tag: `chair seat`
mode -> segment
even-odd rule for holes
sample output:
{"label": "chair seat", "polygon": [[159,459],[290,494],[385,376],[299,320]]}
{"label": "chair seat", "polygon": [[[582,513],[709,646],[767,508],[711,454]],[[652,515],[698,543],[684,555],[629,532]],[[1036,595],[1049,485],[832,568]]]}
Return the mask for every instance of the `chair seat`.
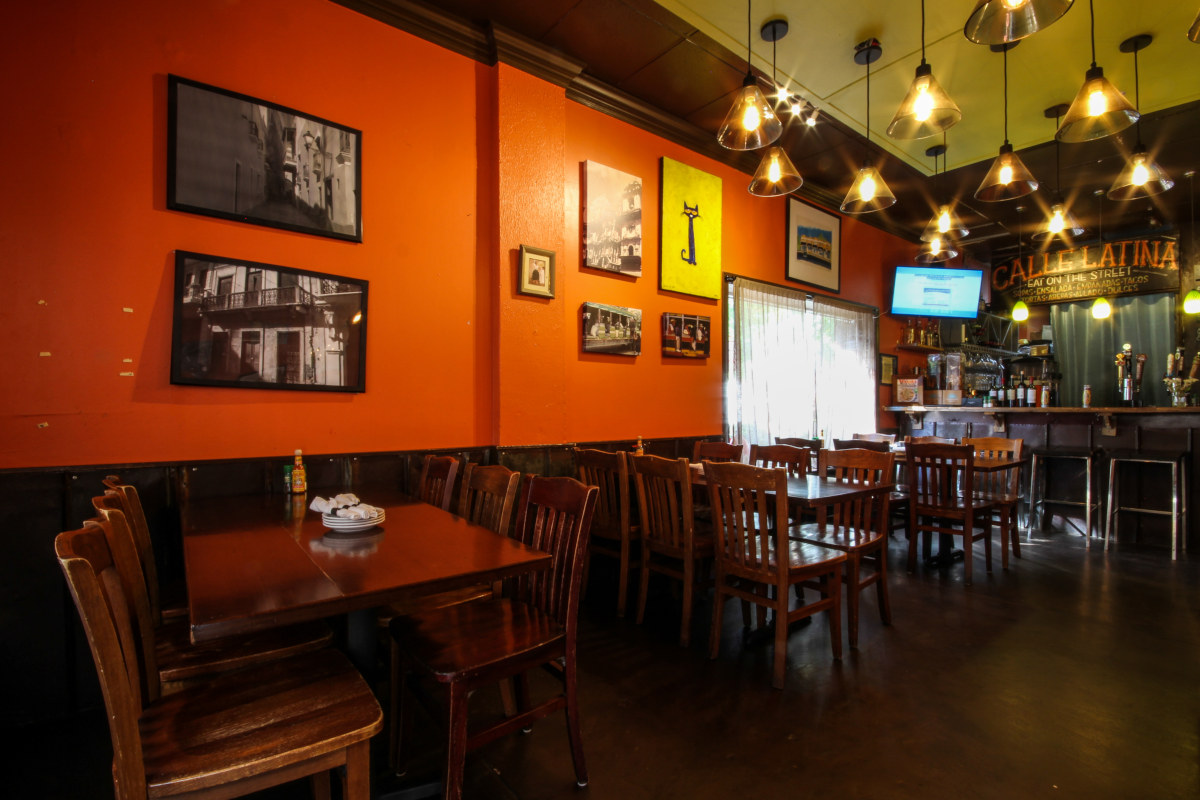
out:
{"label": "chair seat", "polygon": [[[693,543],[693,555],[696,559],[713,557],[714,552],[714,538],[712,532],[704,533],[697,532],[694,536]],[[647,546],[655,553],[676,558],[684,558],[685,554],[683,546],[674,546],[661,542],[647,540]]]}
{"label": "chair seat", "polygon": [[990,512],[996,502],[986,497],[974,496],[969,504],[964,497],[942,498],[932,503],[927,499],[910,495],[910,500],[918,515],[935,516],[953,516],[964,515],[970,507],[976,512]]}
{"label": "chair seat", "polygon": [[[824,568],[828,565],[847,560],[845,555],[834,550],[804,541],[788,539],[788,569],[792,572],[801,572],[816,567]],[[762,569],[744,569],[730,563],[726,569],[729,574],[760,581]],[[776,547],[772,545],[768,555],[767,569],[774,571],[777,563]]]}
{"label": "chair seat", "polygon": [[391,633],[409,658],[420,664],[442,682],[451,682],[464,673],[486,672],[489,667],[507,662],[521,663],[523,655],[536,662],[547,660],[547,651],[566,650],[566,630],[548,614],[529,604],[504,598],[469,602],[395,618],[390,625]]}
{"label": "chair seat", "polygon": [[406,601],[392,603],[379,609],[377,616],[378,623],[383,627],[388,627],[394,618],[438,609],[461,603],[491,598],[494,594],[492,585],[480,584],[430,595],[416,596]]}
{"label": "chair seat", "polygon": [[[368,684],[341,653],[328,649],[296,658],[277,661],[257,669],[229,674],[165,697],[146,709],[139,721],[149,797],[168,797],[219,786],[245,777],[285,769],[370,738],[381,729],[383,714]],[[302,747],[281,747],[281,742],[310,743]]]}
{"label": "chair seat", "polygon": [[796,540],[842,551],[847,551],[865,548],[886,539],[885,532],[859,529],[837,529],[828,525],[823,527],[815,523],[806,523],[791,529],[789,536]]}
{"label": "chair seat", "polygon": [[177,684],[184,681],[194,681],[223,673],[235,671],[326,648],[332,643],[332,631],[324,622],[315,622],[265,630],[250,634],[238,635],[196,644],[191,643],[187,618],[171,618],[155,630],[155,648],[160,678],[164,684]]}

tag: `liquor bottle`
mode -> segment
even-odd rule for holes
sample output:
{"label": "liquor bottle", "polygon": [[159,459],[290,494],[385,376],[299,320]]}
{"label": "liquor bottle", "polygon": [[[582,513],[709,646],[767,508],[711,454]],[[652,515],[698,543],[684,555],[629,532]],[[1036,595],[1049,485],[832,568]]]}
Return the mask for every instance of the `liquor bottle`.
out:
{"label": "liquor bottle", "polygon": [[1006,401],[1005,405],[1008,407],[1017,407],[1016,390],[1016,378],[1015,373],[1009,375],[1009,384],[1006,391]]}
{"label": "liquor bottle", "polygon": [[306,473],[302,458],[302,450],[296,449],[294,453],[294,462],[292,472],[292,492],[295,494],[305,493],[307,488],[306,479]]}
{"label": "liquor bottle", "polygon": [[1038,407],[1040,405],[1039,398],[1040,386],[1038,381],[1030,380],[1028,386],[1026,403],[1027,407],[1034,408]]}
{"label": "liquor bottle", "polygon": [[644,450],[642,438],[639,434],[635,446],[633,450],[634,455],[639,456],[644,455]]}
{"label": "liquor bottle", "polygon": [[1022,373],[1014,379],[1015,387],[1013,407],[1025,407],[1025,393],[1024,374]]}

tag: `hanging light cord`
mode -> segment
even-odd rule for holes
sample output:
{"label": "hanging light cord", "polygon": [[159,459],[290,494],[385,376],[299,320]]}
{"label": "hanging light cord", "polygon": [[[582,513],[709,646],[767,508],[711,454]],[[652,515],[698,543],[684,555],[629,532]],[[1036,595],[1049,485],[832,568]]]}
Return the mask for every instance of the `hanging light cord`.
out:
{"label": "hanging light cord", "polygon": [[747,49],[748,53],[747,60],[747,75],[752,76],[752,51],[751,46],[752,42],[751,33],[751,12],[752,0],[748,0],[747,5]]}
{"label": "hanging light cord", "polygon": [[921,64],[926,65],[925,50],[925,29],[926,25],[925,6],[924,0],[921,0],[921,33],[922,55]]}
{"label": "hanging light cord", "polygon": [[1135,73],[1135,109],[1138,113],[1138,118],[1136,122],[1136,133],[1137,143],[1139,147],[1141,146],[1140,131],[1141,116],[1140,113],[1140,95],[1139,80],[1138,57],[1138,49],[1133,50]]}
{"label": "hanging light cord", "polygon": [[1091,66],[1093,69],[1097,67],[1095,49],[1095,35],[1094,12],[1094,0],[1089,0],[1090,28],[1091,52],[1092,57]]}
{"label": "hanging light cord", "polygon": [[1008,48],[1005,44],[1002,52],[1003,60],[1003,73],[1004,77],[1003,81],[1004,93],[1004,138],[1005,144],[1009,144],[1007,123],[1008,115],[1008,93],[1007,70],[1007,56]]}
{"label": "hanging light cord", "polygon": [[[1060,150],[1061,144],[1057,137],[1054,137],[1056,154],[1056,197],[1061,197],[1061,183],[1060,160]],[[1056,110],[1055,118],[1056,122],[1055,129],[1057,131],[1060,119],[1060,115]]]}

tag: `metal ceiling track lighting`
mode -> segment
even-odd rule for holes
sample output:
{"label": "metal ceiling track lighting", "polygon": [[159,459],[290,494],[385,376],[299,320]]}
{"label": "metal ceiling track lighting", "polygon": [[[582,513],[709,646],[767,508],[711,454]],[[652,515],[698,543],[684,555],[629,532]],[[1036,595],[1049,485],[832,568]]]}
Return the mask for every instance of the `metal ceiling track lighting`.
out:
{"label": "metal ceiling track lighting", "polygon": [[1001,52],[1003,57],[1004,117],[1004,141],[995,160],[974,195],[979,200],[989,202],[1007,201],[1028,195],[1037,190],[1038,183],[1014,150],[1008,139],[1008,104],[1007,51],[1017,46],[1018,42],[991,45],[993,52]]}
{"label": "metal ceiling track lighting", "polygon": [[[772,145],[767,148],[747,190],[755,196],[770,197],[788,194],[802,187],[803,180],[782,146]],[[787,96],[778,87],[775,71],[775,44],[788,33],[788,22],[783,19],[772,19],[763,24],[760,32],[763,39],[772,43],[772,80],[776,87],[775,97]]]}
{"label": "metal ceiling track lighting", "polygon": [[752,71],[751,32],[751,1],[747,1],[747,74],[731,108],[717,134],[718,144],[732,150],[755,150],[773,143],[782,135],[782,124],[760,90]]}
{"label": "metal ceiling track lighting", "polygon": [[925,2],[921,0],[921,61],[916,70],[915,78],[887,130],[888,135],[893,138],[905,140],[925,138],[946,130],[961,121],[962,112],[933,76],[931,67],[925,60]]}
{"label": "metal ceiling track lighting", "polygon": [[881,45],[877,39],[872,38],[855,46],[854,60],[856,64],[867,66],[866,92],[867,97],[866,134],[863,165],[859,170],[840,208],[842,212],[850,214],[869,213],[889,207],[895,203],[896,199],[877,169],[868,163],[870,134],[870,64],[879,59],[882,53]]}
{"label": "metal ceiling track lighting", "polygon": [[[1067,209],[1061,191],[1060,152],[1060,143],[1055,139],[1055,157],[1056,177],[1055,190],[1049,216],[1045,224],[1030,236],[1036,241],[1047,241],[1056,237],[1061,237],[1067,241],[1084,233],[1084,229]],[[1054,119],[1057,130],[1060,117],[1068,108],[1066,103],[1053,106],[1044,110],[1044,117]]]}
{"label": "metal ceiling track lighting", "polygon": [[964,25],[964,34],[967,39],[975,43],[991,45],[1015,42],[1044,29],[1062,17],[1073,5],[1074,0],[980,0]]}
{"label": "metal ceiling track lighting", "polygon": [[1135,126],[1136,132],[1136,146],[1125,166],[1114,182],[1107,195],[1112,200],[1134,200],[1160,194],[1172,188],[1174,184],[1150,156],[1140,138],[1140,95],[1138,63],[1138,52],[1148,46],[1154,40],[1150,34],[1140,34],[1124,40],[1119,47],[1122,52],[1132,52],[1134,57],[1135,75],[1135,103],[1139,116]]}
{"label": "metal ceiling track lighting", "polygon": [[1056,134],[1056,139],[1063,142],[1074,143],[1089,141],[1112,135],[1132,125],[1139,117],[1138,112],[1116,88],[1104,77],[1102,68],[1097,65],[1095,51],[1095,33],[1094,0],[1089,0],[1091,53],[1092,57],[1091,66],[1086,74],[1084,83],[1073,101]]}

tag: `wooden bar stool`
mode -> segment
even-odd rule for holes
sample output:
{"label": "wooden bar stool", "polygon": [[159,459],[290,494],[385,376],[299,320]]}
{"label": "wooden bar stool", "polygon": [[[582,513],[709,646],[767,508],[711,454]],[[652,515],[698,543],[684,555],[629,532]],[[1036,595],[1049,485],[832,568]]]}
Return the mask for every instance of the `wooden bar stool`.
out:
{"label": "wooden bar stool", "polygon": [[[1120,511],[1128,511],[1138,513],[1171,517],[1171,560],[1177,560],[1180,549],[1186,553],[1187,519],[1187,463],[1190,456],[1190,435],[1189,445],[1185,450],[1164,452],[1113,451],[1109,457],[1107,513],[1104,535],[1104,549],[1108,550],[1110,539],[1116,537],[1117,518]],[[1121,504],[1119,492],[1119,468],[1122,463],[1142,465],[1147,467],[1160,466],[1170,467],[1171,493],[1170,509],[1154,509]]]}

